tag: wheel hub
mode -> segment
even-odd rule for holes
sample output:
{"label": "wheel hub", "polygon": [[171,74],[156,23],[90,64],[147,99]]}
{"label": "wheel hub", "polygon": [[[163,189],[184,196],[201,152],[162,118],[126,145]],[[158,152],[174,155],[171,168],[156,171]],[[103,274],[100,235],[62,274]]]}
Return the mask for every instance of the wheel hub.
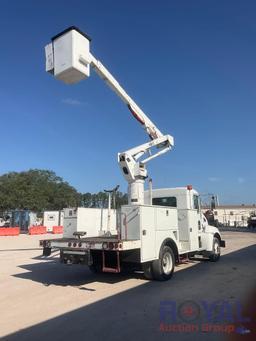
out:
{"label": "wheel hub", "polygon": [[214,245],[214,253],[217,255],[221,254],[220,253],[220,248],[218,243],[216,242]]}
{"label": "wheel hub", "polygon": [[163,267],[163,271],[165,274],[169,274],[171,272],[172,268],[172,259],[171,254],[167,253],[165,253],[163,257],[163,261],[162,265]]}

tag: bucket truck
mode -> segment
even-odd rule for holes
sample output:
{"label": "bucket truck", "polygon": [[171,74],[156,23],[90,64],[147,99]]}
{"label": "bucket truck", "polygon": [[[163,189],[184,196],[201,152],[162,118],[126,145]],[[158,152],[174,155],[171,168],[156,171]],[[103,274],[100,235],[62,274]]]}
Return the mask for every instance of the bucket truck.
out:
{"label": "bucket truck", "polygon": [[[149,190],[144,190],[145,180],[148,176],[146,166],[148,162],[172,149],[175,141],[171,135],[164,135],[135,102],[107,69],[90,51],[91,38],[77,28],[72,26],[52,38],[51,42],[45,47],[46,57],[46,71],[53,74],[55,78],[67,84],[74,84],[90,76],[91,67],[121,99],[128,108],[132,115],[142,126],[149,137],[149,141],[145,143],[118,154],[118,162],[123,175],[128,183],[128,205],[123,205],[119,211],[108,209],[105,213],[97,209],[83,208],[64,208],[64,238],[44,240],[39,241],[45,256],[50,255],[52,249],[60,249],[60,259],[62,263],[83,264],[88,265],[91,270],[97,272],[109,272],[118,273],[124,269],[129,268],[136,270],[142,270],[147,279],[164,280],[170,279],[173,273],[175,264],[179,262],[185,257],[196,256],[207,257],[212,261],[217,261],[220,257],[220,248],[225,246],[225,242],[217,228],[209,225],[201,211],[199,193],[189,185],[185,187],[158,189],[153,190],[151,180]],[[107,231],[102,227],[107,219]]]}

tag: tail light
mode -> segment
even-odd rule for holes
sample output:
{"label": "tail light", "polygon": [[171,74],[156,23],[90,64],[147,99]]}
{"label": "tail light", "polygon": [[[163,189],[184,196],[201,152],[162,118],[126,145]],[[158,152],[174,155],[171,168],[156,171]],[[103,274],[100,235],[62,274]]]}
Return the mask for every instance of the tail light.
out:
{"label": "tail light", "polygon": [[102,245],[103,250],[104,249],[107,249],[108,247],[108,243],[106,242],[105,241]]}

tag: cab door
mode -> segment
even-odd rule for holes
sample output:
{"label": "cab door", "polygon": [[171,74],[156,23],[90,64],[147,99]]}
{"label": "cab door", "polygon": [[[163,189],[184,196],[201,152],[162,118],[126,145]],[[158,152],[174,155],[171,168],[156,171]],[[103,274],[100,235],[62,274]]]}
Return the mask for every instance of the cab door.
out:
{"label": "cab door", "polygon": [[200,204],[199,197],[196,193],[191,193],[192,198],[191,199],[192,207],[189,213],[189,231],[190,249],[191,251],[200,249],[202,244],[201,239],[201,233],[202,229],[201,222],[201,209]]}

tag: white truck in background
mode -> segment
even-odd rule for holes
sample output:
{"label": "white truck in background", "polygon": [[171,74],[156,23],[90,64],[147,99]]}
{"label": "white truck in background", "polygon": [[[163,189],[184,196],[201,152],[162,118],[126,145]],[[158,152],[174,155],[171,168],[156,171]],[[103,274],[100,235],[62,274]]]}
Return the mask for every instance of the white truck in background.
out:
{"label": "white truck in background", "polygon": [[47,232],[52,232],[53,228],[53,226],[63,226],[64,214],[64,212],[62,211],[44,211],[43,214],[43,226],[45,226],[47,230]]}
{"label": "white truck in background", "polygon": [[[76,208],[64,208],[64,226],[63,237],[73,237],[75,233],[85,233],[87,237],[100,236],[104,236],[108,232],[109,235],[114,235],[117,233],[116,224],[116,210],[112,209],[108,210],[109,209],[93,208],[78,207]],[[110,219],[110,228],[108,228],[108,219]]]}
{"label": "white truck in background", "polygon": [[75,27],[70,27],[53,38],[51,43],[46,46],[46,70],[51,73],[57,78],[69,84],[76,83],[82,79],[89,77],[91,65],[100,76],[119,96],[125,103],[132,114],[139,122],[150,136],[150,141],[122,153],[118,153],[118,161],[123,175],[128,183],[128,205],[124,205],[117,211],[85,208],[70,208],[64,209],[64,233],[63,238],[39,241],[45,256],[50,255],[52,249],[60,249],[60,260],[64,263],[83,264],[88,265],[91,270],[97,272],[110,272],[117,273],[127,268],[135,270],[143,270],[146,279],[169,280],[173,274],[175,263],[180,262],[182,258],[197,255],[202,255],[216,262],[220,257],[220,248],[226,246],[217,227],[210,226],[201,211],[199,193],[190,186],[178,188],[153,189],[150,181],[149,191],[144,191],[144,184],[147,177],[146,163],[172,149],[174,142],[172,135],[163,135],[148,117],[129,96],[107,69],[90,53],[90,38],[85,34]]}

